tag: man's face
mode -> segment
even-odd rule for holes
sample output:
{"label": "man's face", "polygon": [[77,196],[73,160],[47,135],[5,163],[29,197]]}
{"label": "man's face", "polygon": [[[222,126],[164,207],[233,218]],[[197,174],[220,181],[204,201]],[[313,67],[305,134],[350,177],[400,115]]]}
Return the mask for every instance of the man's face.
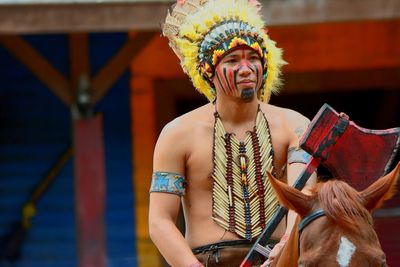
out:
{"label": "man's face", "polygon": [[238,97],[247,102],[252,100],[256,94],[257,90],[261,87],[262,83],[263,71],[262,64],[259,56],[253,49],[243,46],[245,47],[240,47],[226,54],[218,64],[215,69],[215,74],[213,78],[213,82],[217,91],[225,94],[228,96]]}

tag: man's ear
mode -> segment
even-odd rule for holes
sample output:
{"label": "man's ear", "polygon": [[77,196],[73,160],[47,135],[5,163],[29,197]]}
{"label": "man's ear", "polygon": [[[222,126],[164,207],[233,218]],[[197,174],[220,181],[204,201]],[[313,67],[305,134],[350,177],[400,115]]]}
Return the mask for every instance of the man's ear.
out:
{"label": "man's ear", "polygon": [[388,174],[381,178],[376,181],[366,189],[358,193],[363,200],[365,206],[367,210],[371,211],[380,207],[383,205],[384,201],[390,199],[394,195],[396,188],[396,184],[398,180],[399,176],[400,168],[400,163],[398,163],[395,169]]}
{"label": "man's ear", "polygon": [[305,194],[298,190],[282,182],[275,178],[268,172],[268,177],[271,184],[277,195],[277,197],[281,205],[296,212],[302,217],[306,215],[311,211],[314,198],[310,196]]}

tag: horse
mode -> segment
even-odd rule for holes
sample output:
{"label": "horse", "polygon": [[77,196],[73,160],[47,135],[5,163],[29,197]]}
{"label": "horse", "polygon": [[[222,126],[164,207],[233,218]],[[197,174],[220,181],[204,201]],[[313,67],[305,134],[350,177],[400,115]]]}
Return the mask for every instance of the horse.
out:
{"label": "horse", "polygon": [[371,212],[381,206],[385,201],[394,195],[400,169],[400,162],[396,168],[385,176],[378,179],[366,189],[359,192],[343,181],[336,179],[318,183],[310,190],[310,194],[305,194],[276,179],[268,174],[271,184],[277,194],[280,204],[287,208],[295,211],[299,216],[288,240],[281,252],[270,265],[276,267],[309,267],[313,266],[334,267],[387,267],[386,258],[373,227],[373,222]]}

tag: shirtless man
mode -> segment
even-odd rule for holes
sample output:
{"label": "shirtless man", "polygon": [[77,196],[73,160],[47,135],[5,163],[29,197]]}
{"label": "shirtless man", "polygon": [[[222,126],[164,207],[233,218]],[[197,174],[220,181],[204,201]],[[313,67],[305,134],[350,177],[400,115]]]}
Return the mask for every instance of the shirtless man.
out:
{"label": "shirtless man", "polygon": [[[307,127],[309,120],[295,111],[274,106],[263,102],[269,95],[271,84],[266,79],[266,69],[280,66],[282,61],[272,66],[263,50],[273,53],[279,53],[278,49],[272,45],[267,48],[263,47],[264,43],[260,42],[261,49],[254,49],[254,42],[259,42],[257,38],[233,44],[231,36],[227,49],[217,53],[219,57],[209,63],[215,63],[206,74],[208,66],[201,65],[202,77],[212,86],[210,103],[181,116],[166,125],[159,136],[154,153],[154,171],[151,189],[149,219],[150,236],[168,263],[173,267],[216,266],[239,266],[252,244],[276,209],[277,201],[266,177],[266,171],[271,172],[278,178],[292,184],[298,176],[307,160],[307,154],[298,148],[299,138]],[[286,220],[281,222],[271,238],[271,247],[278,243],[270,254],[270,261],[280,251],[293,226],[295,215],[291,211]],[[175,225],[181,203],[183,207],[186,226],[185,238]],[[222,15],[219,22],[224,28],[212,27],[214,31],[239,26],[231,22],[231,18]],[[255,12],[253,7],[243,0],[219,0],[215,2],[236,2],[238,10],[249,8],[251,12]],[[199,11],[199,19],[211,12],[206,8],[217,8],[215,4]],[[182,53],[178,47],[172,47],[182,59]],[[174,8],[184,8],[184,2]],[[188,65],[182,65],[189,74]],[[200,86],[194,82],[196,88],[202,90]],[[260,37],[269,38],[260,32]],[[242,31],[241,37],[247,33]]]}

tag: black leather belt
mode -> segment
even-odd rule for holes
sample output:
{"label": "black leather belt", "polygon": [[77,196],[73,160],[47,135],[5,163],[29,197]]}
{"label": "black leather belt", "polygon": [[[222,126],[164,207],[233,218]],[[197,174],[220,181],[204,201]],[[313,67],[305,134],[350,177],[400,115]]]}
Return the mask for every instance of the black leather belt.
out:
{"label": "black leather belt", "polygon": [[[212,251],[214,251],[225,248],[240,247],[248,247],[252,246],[255,242],[257,240],[253,240],[239,239],[241,240],[236,240],[224,241],[210,244],[198,247],[191,249],[194,254],[204,253]],[[274,245],[279,242],[276,240],[269,240],[268,244]]]}

